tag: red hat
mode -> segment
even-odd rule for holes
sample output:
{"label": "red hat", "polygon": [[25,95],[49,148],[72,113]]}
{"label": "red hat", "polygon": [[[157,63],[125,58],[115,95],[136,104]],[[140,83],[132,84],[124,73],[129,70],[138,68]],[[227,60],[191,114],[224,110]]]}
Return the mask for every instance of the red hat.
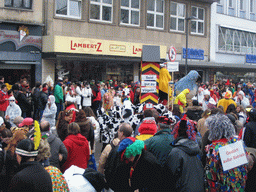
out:
{"label": "red hat", "polygon": [[19,127],[28,126],[33,124],[34,120],[31,118],[26,118],[22,121],[23,122],[19,124]]}
{"label": "red hat", "polygon": [[128,85],[128,88],[131,88],[131,85]]}
{"label": "red hat", "polygon": [[41,90],[44,92],[47,91],[47,87],[45,87]]}

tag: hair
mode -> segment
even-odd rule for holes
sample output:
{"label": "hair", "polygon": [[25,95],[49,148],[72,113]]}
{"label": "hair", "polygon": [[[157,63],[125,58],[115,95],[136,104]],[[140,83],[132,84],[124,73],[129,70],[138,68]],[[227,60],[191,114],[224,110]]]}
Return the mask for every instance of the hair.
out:
{"label": "hair", "polygon": [[155,120],[157,124],[157,118],[158,120],[159,114],[158,112],[155,108],[151,110],[153,114],[153,116],[155,119]]}
{"label": "hair", "polygon": [[208,139],[211,141],[218,140],[222,138],[226,138],[228,139],[234,135],[235,135],[235,129],[232,123],[229,118],[226,115],[218,113],[214,115],[212,115],[206,119],[206,126],[207,126],[209,130],[209,134]]}
{"label": "hair", "polygon": [[60,130],[63,125],[64,123],[65,125],[65,116],[68,116],[72,114],[73,115],[72,111],[64,110],[65,111],[61,111],[59,114],[58,119],[56,126],[56,129],[60,128]]}
{"label": "hair", "polygon": [[40,126],[41,132],[46,132],[50,130],[50,123],[47,121],[41,121]]}
{"label": "hair", "polygon": [[234,104],[230,104],[227,108],[226,113],[232,113],[230,112],[236,113],[236,108]]}
{"label": "hair", "polygon": [[181,137],[188,138],[187,131],[187,121],[185,120],[181,120],[179,126],[178,133],[179,137]]}
{"label": "hair", "polygon": [[220,104],[217,108],[222,110],[224,113],[224,107],[221,105]]}
{"label": "hair", "polygon": [[47,159],[51,156],[50,147],[50,146],[47,140],[43,139],[41,139],[40,142],[38,149],[38,155],[36,159],[39,162],[43,161]]}
{"label": "hair", "polygon": [[7,150],[11,151],[11,154],[14,155],[17,144],[21,141],[27,138],[25,134],[24,130],[19,130],[15,131],[12,137],[7,143],[8,144],[6,148],[4,149]]}
{"label": "hair", "polygon": [[14,118],[13,122],[16,126],[17,125],[23,122],[24,118],[20,116],[18,116]]}
{"label": "hair", "polygon": [[87,106],[82,110],[84,110],[86,117],[90,117],[93,116],[96,120],[96,117],[92,109],[90,109],[92,108]]}
{"label": "hair", "polygon": [[245,112],[245,110],[243,106],[241,105],[237,105],[236,109],[237,108],[239,107],[240,108],[240,112],[246,113]]}
{"label": "hair", "polygon": [[133,130],[130,124],[126,123],[122,123],[119,127],[119,131],[124,133],[122,134],[126,137],[130,137],[133,131]]}
{"label": "hair", "polygon": [[74,122],[72,122],[72,123],[68,125],[68,135],[78,135],[76,134],[80,133],[80,128],[78,124]]}
{"label": "hair", "polygon": [[85,110],[79,109],[79,112],[76,112],[76,116],[75,121],[78,122],[85,122],[87,119],[86,115],[84,111]]}
{"label": "hair", "polygon": [[[201,117],[204,118],[208,117],[211,113],[211,110],[210,109],[206,109],[202,114]],[[210,113],[210,114],[209,115],[209,113]]]}
{"label": "hair", "polygon": [[13,90],[19,90],[19,85],[18,84],[14,84],[12,87]]}
{"label": "hair", "polygon": [[49,85],[46,83],[45,82],[42,86],[43,89],[45,87]]}
{"label": "hair", "polygon": [[36,86],[34,87],[38,88],[42,85],[41,84],[40,82],[36,82]]}
{"label": "hair", "polygon": [[1,85],[1,89],[4,89],[6,86],[7,85],[3,84]]}
{"label": "hair", "polygon": [[12,137],[12,131],[11,133],[10,129],[5,129],[1,132],[2,138]]}
{"label": "hair", "polygon": [[144,112],[144,117],[153,117],[153,111],[150,109],[146,109]]}
{"label": "hair", "polygon": [[225,114],[224,111],[219,108],[215,108],[211,110],[211,115],[214,115],[219,113],[220,114]]}

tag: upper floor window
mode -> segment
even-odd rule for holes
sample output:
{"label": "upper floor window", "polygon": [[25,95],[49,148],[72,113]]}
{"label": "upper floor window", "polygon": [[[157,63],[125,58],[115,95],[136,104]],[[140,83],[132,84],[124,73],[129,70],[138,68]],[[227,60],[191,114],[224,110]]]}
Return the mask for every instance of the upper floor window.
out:
{"label": "upper floor window", "polygon": [[217,0],[217,13],[222,13],[223,15],[224,11],[224,0]]}
{"label": "upper floor window", "polygon": [[77,18],[81,18],[81,0],[56,0],[56,15],[61,16],[65,16]]}
{"label": "upper floor window", "polygon": [[140,0],[121,0],[121,24],[134,25],[139,26],[140,14]]}
{"label": "upper floor window", "polygon": [[147,9],[147,26],[148,28],[152,28],[163,29],[164,27],[164,0],[148,0]]}
{"label": "upper floor window", "polygon": [[175,3],[177,2],[171,2],[170,7],[170,17],[171,21],[170,26],[170,30],[179,31],[184,32],[185,28],[185,16],[186,11],[185,4]]}
{"label": "upper floor window", "polygon": [[112,22],[112,20],[113,4],[112,0],[90,0],[90,19],[93,20],[101,21]]}
{"label": "upper floor window", "polygon": [[191,33],[195,34],[199,34],[203,35],[204,33],[204,26],[205,10],[202,8],[196,7],[192,7],[192,16],[196,17],[198,19],[196,20],[191,20]]}
{"label": "upper floor window", "polygon": [[32,0],[5,0],[5,7],[21,8],[26,9],[31,9],[32,7]]}

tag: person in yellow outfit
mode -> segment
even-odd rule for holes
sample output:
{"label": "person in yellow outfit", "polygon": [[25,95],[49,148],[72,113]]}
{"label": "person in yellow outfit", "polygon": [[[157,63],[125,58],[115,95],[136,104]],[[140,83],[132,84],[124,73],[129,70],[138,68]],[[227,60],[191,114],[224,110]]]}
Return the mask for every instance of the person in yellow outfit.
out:
{"label": "person in yellow outfit", "polygon": [[[168,100],[168,90],[169,82],[171,81],[171,77],[169,72],[166,68],[166,65],[164,64],[159,65],[163,68],[160,69],[159,80],[159,94],[160,102],[158,103],[163,103],[161,104],[166,105]],[[169,93],[171,93],[171,89],[170,88]]]}
{"label": "person in yellow outfit", "polygon": [[226,111],[228,107],[230,104],[234,104],[236,108],[237,105],[235,101],[233,100],[232,99],[232,95],[231,91],[227,91],[225,94],[224,98],[220,100],[219,101],[217,105],[217,107],[219,106],[223,106],[225,114],[226,112]]}
{"label": "person in yellow outfit", "polygon": [[187,95],[191,92],[190,91],[189,89],[184,89],[176,98],[174,102],[174,104],[178,104],[180,109],[180,112],[183,113],[184,106],[185,108],[187,105],[187,97],[186,99]]}

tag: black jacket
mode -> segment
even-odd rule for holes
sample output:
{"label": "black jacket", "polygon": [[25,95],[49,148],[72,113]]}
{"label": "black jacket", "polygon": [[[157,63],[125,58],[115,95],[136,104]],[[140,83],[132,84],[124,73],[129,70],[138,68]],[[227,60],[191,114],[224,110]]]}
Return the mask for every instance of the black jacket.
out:
{"label": "black jacket", "polygon": [[191,140],[187,138],[179,138],[173,142],[173,147],[174,147],[170,153],[167,162],[167,168],[170,173],[172,179],[170,179],[170,185],[173,184],[175,191],[204,192],[204,171],[203,166],[198,156],[201,152],[198,145],[196,141]]}
{"label": "black jacket", "polygon": [[249,147],[256,148],[256,121],[251,121],[247,123],[246,126],[244,136],[244,142],[247,147]]}
{"label": "black jacket", "polygon": [[40,89],[39,88],[35,88],[33,95],[32,94],[32,99],[35,107],[38,108],[39,107],[40,99],[39,101],[40,97]]}
{"label": "black jacket", "polygon": [[198,121],[200,119],[203,112],[202,107],[198,106],[191,106],[193,107],[189,107],[188,106],[187,111],[186,113],[188,118],[194,121]]}
{"label": "black jacket", "polygon": [[[112,174],[108,174],[112,176],[112,182],[109,187],[116,192],[134,192],[137,188],[140,191],[154,192],[158,192],[165,191],[163,184],[163,180],[162,169],[160,165],[157,161],[153,154],[147,151],[143,150],[140,158],[139,159],[137,164],[134,169],[131,180],[131,186],[129,186],[130,165],[120,161],[120,153],[117,153],[118,146],[110,152],[107,163],[112,162]],[[107,182],[109,182],[107,175],[106,176]],[[105,175],[107,170],[105,166]],[[109,159],[111,157],[112,161]],[[108,166],[110,165],[105,164]]]}
{"label": "black jacket", "polygon": [[44,110],[48,101],[48,97],[47,93],[46,93],[42,91],[40,92],[39,103],[39,108],[42,110]]}
{"label": "black jacket", "polygon": [[28,162],[21,164],[20,169],[20,171],[15,175],[11,181],[10,188],[9,192],[52,192],[52,183],[51,178],[49,174],[39,162],[32,161],[34,162]]}
{"label": "black jacket", "polygon": [[19,92],[17,95],[17,96],[16,100],[18,101],[18,105],[19,105],[23,113],[24,112],[28,112],[31,108],[31,106],[28,99],[24,93]]}

